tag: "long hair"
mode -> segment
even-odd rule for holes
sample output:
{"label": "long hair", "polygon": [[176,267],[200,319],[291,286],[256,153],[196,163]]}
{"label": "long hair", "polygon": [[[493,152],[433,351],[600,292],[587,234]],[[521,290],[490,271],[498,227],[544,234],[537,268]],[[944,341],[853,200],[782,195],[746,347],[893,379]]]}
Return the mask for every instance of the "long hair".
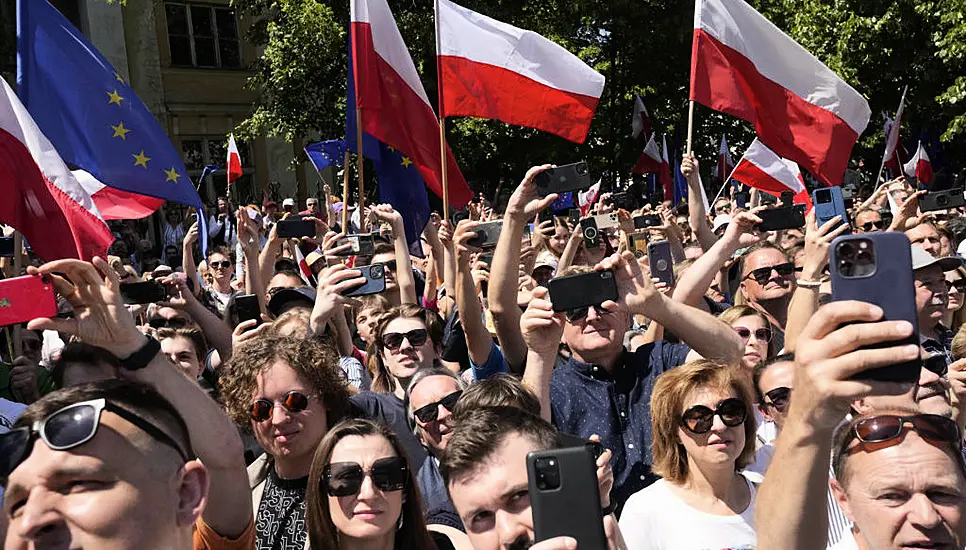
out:
{"label": "long hair", "polygon": [[[344,438],[350,436],[367,436],[382,437],[389,442],[398,456],[405,458],[405,452],[394,433],[383,425],[367,420],[344,420],[331,429],[318,446],[314,456],[309,475],[306,505],[307,529],[311,548],[324,549],[339,549],[339,533],[331,518],[328,493],[322,486],[324,469],[328,465],[335,446]],[[403,491],[403,502],[401,514],[402,524],[396,533],[395,550],[435,550],[436,546],[428,531],[424,516],[422,503],[413,466],[409,465],[406,485]]]}
{"label": "long hair", "polygon": [[426,327],[431,341],[437,349],[441,346],[445,327],[443,322],[436,312],[411,304],[404,304],[393,308],[381,316],[373,332],[371,340],[367,347],[367,366],[372,378],[371,391],[375,393],[393,393],[396,388],[396,380],[382,359],[382,337],[389,323],[398,318],[412,318],[421,320]]}

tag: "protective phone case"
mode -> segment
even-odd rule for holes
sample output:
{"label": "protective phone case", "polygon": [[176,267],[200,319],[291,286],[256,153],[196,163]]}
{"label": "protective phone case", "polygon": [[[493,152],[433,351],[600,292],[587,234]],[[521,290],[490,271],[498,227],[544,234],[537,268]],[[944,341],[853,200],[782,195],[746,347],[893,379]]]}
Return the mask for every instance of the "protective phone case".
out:
{"label": "protective phone case", "polygon": [[32,320],[36,318],[49,318],[57,316],[57,309],[53,286],[49,279],[45,277],[29,275],[0,281],[0,326],[7,326]]}
{"label": "protective phone case", "polygon": [[[567,535],[576,539],[578,548],[582,550],[605,550],[607,546],[596,474],[596,466],[589,450],[584,446],[529,453],[527,457],[529,491],[536,542]],[[540,458],[550,458],[555,461],[559,470],[559,487],[542,489],[538,485],[536,463]]]}
{"label": "protective phone case", "polygon": [[385,291],[386,287],[385,276],[385,268],[384,264],[373,264],[366,266],[360,266],[353,268],[362,272],[362,275],[368,280],[364,284],[346,293],[345,296],[350,297],[355,297],[379,293]]}
{"label": "protective phone case", "polygon": [[[849,219],[842,191],[840,187],[830,187],[814,190],[812,199],[816,215],[817,223],[819,227],[826,223],[836,216],[841,216],[844,223],[849,224]],[[827,192],[830,194],[831,202],[820,202],[819,197]],[[851,231],[847,230],[846,234]]]}
{"label": "protective phone case", "polygon": [[656,277],[669,286],[673,286],[675,282],[673,267],[674,263],[671,254],[669,242],[665,240],[650,243],[647,245],[648,259],[652,277]]}
{"label": "protective phone case", "polygon": [[581,161],[576,163],[552,168],[538,174],[535,178],[539,196],[545,196],[552,193],[561,193],[585,189],[591,186],[588,167],[586,162]]}
{"label": "protective phone case", "polygon": [[550,298],[553,304],[554,311],[559,312],[587,306],[598,305],[608,300],[616,301],[618,297],[617,287],[613,271],[596,271],[595,272],[580,274],[552,279],[548,284]]}

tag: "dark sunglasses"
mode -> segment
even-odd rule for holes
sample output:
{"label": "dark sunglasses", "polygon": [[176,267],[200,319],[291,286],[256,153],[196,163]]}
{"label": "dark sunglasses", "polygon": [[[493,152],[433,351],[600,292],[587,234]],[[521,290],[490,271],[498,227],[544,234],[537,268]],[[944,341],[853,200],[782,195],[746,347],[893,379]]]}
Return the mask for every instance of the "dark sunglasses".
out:
{"label": "dark sunglasses", "polygon": [[280,405],[287,411],[292,414],[296,414],[305,410],[309,404],[309,397],[298,391],[291,391],[284,395],[280,402],[276,403],[265,398],[259,399],[252,403],[250,411],[250,418],[256,422],[263,422],[271,418],[274,409],[276,404]]}
{"label": "dark sunglasses", "polygon": [[946,281],[946,285],[948,290],[952,290],[954,287],[958,292],[962,293],[966,292],[966,279],[962,279],[955,281]]}
{"label": "dark sunglasses", "polygon": [[391,261],[383,262],[383,264],[387,270],[395,272],[397,268],[397,261],[395,260],[389,260]]}
{"label": "dark sunglasses", "polygon": [[441,405],[451,412],[453,411],[455,406],[463,393],[462,391],[456,391],[444,397],[436,402],[428,404],[414,411],[414,415],[418,420],[424,424],[431,422],[436,421],[438,417],[438,407]]}
{"label": "dark sunglasses", "polygon": [[727,427],[735,427],[742,424],[745,420],[747,415],[747,410],[741,399],[735,398],[728,398],[718,404],[715,410],[703,405],[696,405],[686,410],[682,416],[682,423],[687,430],[695,434],[704,434],[709,432],[713,427],[714,416],[718,416]]}
{"label": "dark sunglasses", "polygon": [[757,341],[762,342],[770,342],[772,337],[772,331],[768,328],[760,328],[753,331],[746,327],[736,326],[738,327],[732,327],[742,340],[743,342],[747,343],[753,333]]}
{"label": "dark sunglasses", "polygon": [[231,262],[227,260],[211,262],[210,261],[210,266],[215,269],[219,268],[223,269],[227,269],[231,267]]}
{"label": "dark sunglasses", "polygon": [[161,317],[155,317],[148,320],[148,325],[155,329],[167,328],[176,329],[184,328],[188,324],[186,320],[179,318],[166,319]]}
{"label": "dark sunglasses", "polygon": [[175,449],[187,463],[190,459],[190,453],[185,450],[170,436],[157,426],[131,412],[101,398],[73,404],[56,411],[42,420],[34,422],[32,426],[16,428],[0,436],[0,479],[4,484],[9,476],[29,455],[33,447],[32,442],[34,436],[38,436],[51,449],[57,451],[65,451],[79,446],[93,439],[97,432],[102,412],[106,409],[110,411],[134,425],[157,440]]}
{"label": "dark sunglasses", "polygon": [[428,330],[424,329],[415,329],[405,333],[386,333],[382,335],[382,343],[385,348],[394,351],[398,350],[402,344],[403,340],[407,340],[411,346],[416,347],[424,345],[428,338]]}
{"label": "dark sunglasses", "polygon": [[922,360],[922,368],[930,371],[943,378],[948,372],[948,363],[945,355],[941,353],[935,353]]}
{"label": "dark sunglasses", "polygon": [[864,223],[859,227],[865,232],[870,232],[874,229],[876,230],[880,230],[884,227],[884,223],[881,221],[877,222],[873,221],[874,222],[868,222]]}
{"label": "dark sunglasses", "polygon": [[920,414],[913,416],[883,415],[872,416],[858,421],[852,427],[852,432],[856,438],[865,443],[878,443],[891,440],[900,436],[904,425],[909,424],[923,438],[941,442],[960,443],[960,434],[958,425],[952,419],[937,415],[929,414]]}
{"label": "dark sunglasses", "polygon": [[802,270],[802,268],[796,268],[792,262],[754,269],[744,279],[753,278],[761,286],[771,279],[771,274],[773,270],[778,273],[779,276],[785,277]]}
{"label": "dark sunglasses", "polygon": [[765,393],[764,396],[769,400],[763,402],[762,405],[767,406],[772,406],[781,413],[785,413],[789,404],[791,389],[786,387],[779,387]]}
{"label": "dark sunglasses", "polygon": [[408,470],[405,459],[401,457],[389,457],[374,461],[368,473],[358,463],[350,462],[331,463],[324,468],[320,486],[325,489],[328,495],[336,497],[344,497],[358,494],[366,475],[371,476],[374,487],[384,492],[393,492],[403,490],[407,484]]}
{"label": "dark sunglasses", "polygon": [[598,316],[610,313],[600,305],[594,305],[592,306],[586,306],[565,311],[565,315],[568,321],[573,322],[585,319],[587,316],[591,307],[594,309]]}

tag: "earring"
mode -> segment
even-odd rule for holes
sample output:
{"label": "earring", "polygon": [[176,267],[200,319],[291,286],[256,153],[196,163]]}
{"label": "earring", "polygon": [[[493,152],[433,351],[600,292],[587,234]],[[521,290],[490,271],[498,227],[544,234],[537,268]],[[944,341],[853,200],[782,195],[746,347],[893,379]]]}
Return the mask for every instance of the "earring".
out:
{"label": "earring", "polygon": [[397,525],[397,531],[401,529],[403,525],[404,521],[404,516],[402,512],[401,511],[400,516]]}

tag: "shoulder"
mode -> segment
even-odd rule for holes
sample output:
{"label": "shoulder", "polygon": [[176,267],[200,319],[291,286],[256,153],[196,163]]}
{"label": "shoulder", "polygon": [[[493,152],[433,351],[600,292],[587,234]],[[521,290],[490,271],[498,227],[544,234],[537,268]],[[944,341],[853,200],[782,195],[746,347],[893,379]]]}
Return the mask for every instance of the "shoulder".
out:
{"label": "shoulder", "polygon": [[669,498],[676,498],[669,489],[666,480],[659,479],[647,487],[629,497],[622,511],[622,519],[640,516],[649,516],[661,510],[667,503]]}

